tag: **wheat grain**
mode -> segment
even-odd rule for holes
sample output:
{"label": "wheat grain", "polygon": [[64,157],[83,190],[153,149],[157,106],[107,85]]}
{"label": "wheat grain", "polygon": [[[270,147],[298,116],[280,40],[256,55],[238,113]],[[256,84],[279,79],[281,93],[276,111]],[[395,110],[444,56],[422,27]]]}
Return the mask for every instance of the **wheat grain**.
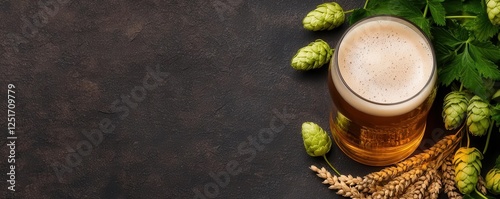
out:
{"label": "wheat grain", "polygon": [[458,192],[457,193],[457,189],[455,186],[455,176],[454,167],[452,162],[453,160],[453,156],[448,156],[450,157],[447,157],[442,165],[441,169],[442,171],[442,182],[444,185],[444,192],[448,197],[450,199],[461,199],[462,195]]}
{"label": "wheat grain", "polygon": [[484,179],[480,174],[478,180],[478,181],[476,186],[477,190],[481,192],[484,196],[485,195],[488,193],[485,183],[486,184]]}

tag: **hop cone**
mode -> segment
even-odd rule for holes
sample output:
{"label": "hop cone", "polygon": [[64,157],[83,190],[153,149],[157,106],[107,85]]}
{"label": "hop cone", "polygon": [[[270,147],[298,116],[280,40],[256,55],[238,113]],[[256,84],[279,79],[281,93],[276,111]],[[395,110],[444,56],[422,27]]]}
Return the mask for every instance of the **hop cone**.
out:
{"label": "hop cone", "polygon": [[486,0],[487,9],[486,9],[488,16],[489,19],[493,25],[500,25],[500,0]]}
{"label": "hop cone", "polygon": [[339,26],[343,23],[345,19],[345,15],[343,9],[338,3],[334,2],[327,2],[329,3],[324,3],[317,6],[315,10],[309,12],[303,20],[303,25],[305,29],[314,31],[327,30],[331,30]]}
{"label": "hop cone", "polygon": [[498,166],[490,170],[487,174],[485,178],[486,184],[486,188],[492,193],[496,195],[500,194],[500,169],[498,165],[496,165]]}
{"label": "hop cone", "polygon": [[306,151],[309,155],[314,157],[321,156],[325,155],[330,149],[332,144],[332,142],[330,138],[326,132],[318,125],[312,122],[304,122],[302,125],[302,136],[304,144]]}
{"label": "hop cone", "polygon": [[451,130],[455,129],[461,125],[465,118],[468,104],[468,100],[465,93],[464,92],[456,91],[452,91],[445,96],[443,105],[443,109],[442,113],[443,121],[447,130]]}
{"label": "hop cone", "polygon": [[478,149],[474,148],[460,147],[457,151],[454,156],[453,163],[455,167],[455,179],[456,185],[459,190],[462,194],[468,194],[472,192],[475,188],[478,181],[478,176],[480,175],[480,171],[482,166],[481,161],[483,157],[482,153]]}
{"label": "hop cone", "polygon": [[469,102],[469,104],[467,110],[467,125],[470,133],[475,136],[480,136],[484,135],[489,127],[491,121],[490,120],[490,114],[489,103],[486,102],[478,96],[473,96]]}
{"label": "hop cone", "polygon": [[298,51],[292,59],[291,64],[292,67],[297,70],[302,70],[304,71],[319,68],[330,61],[333,51],[327,43],[321,39],[317,39],[317,40],[298,50]]}

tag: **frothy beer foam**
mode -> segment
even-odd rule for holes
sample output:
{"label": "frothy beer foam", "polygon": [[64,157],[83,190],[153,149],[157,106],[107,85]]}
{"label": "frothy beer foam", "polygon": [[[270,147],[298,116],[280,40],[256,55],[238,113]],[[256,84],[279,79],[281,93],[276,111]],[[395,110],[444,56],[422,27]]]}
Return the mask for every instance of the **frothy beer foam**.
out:
{"label": "frothy beer foam", "polygon": [[[348,33],[344,36],[338,48],[338,54],[337,58],[339,70],[338,71],[345,84],[355,95],[364,99],[364,101],[369,101],[381,104],[393,104],[409,101],[419,95],[427,95],[420,99],[411,103],[415,103],[408,106],[417,107],[427,96],[433,88],[425,88],[428,83],[433,83],[431,77],[435,73],[434,57],[430,45],[424,36],[415,29],[412,29],[406,25],[396,21],[384,20],[375,20],[358,24],[356,28],[351,28]],[[349,96],[344,96],[349,103]]]}

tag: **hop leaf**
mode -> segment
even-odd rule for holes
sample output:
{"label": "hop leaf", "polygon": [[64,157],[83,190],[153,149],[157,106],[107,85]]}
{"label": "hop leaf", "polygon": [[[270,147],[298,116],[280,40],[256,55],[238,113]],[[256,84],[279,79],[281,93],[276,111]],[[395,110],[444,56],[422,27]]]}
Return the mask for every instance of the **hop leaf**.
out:
{"label": "hop leaf", "polygon": [[498,195],[500,194],[500,168],[496,167],[495,167],[488,172],[485,178],[486,185],[485,185],[488,190],[493,194]]}
{"label": "hop leaf", "polygon": [[486,0],[487,9],[486,7],[486,9],[488,16],[489,19],[493,25],[500,25],[500,0]]}
{"label": "hop leaf", "polygon": [[304,71],[319,68],[330,61],[333,51],[327,43],[321,39],[317,39],[317,40],[298,50],[298,51],[293,57],[291,62],[291,66],[295,69]]}
{"label": "hop leaf", "polygon": [[488,103],[478,96],[473,96],[469,102],[469,105],[467,109],[467,125],[470,133],[475,136],[480,136],[484,135],[489,127],[491,120],[490,116],[491,112],[489,107],[489,103]]}
{"label": "hop leaf", "polygon": [[321,156],[325,155],[330,150],[332,143],[331,139],[330,138],[326,132],[318,125],[312,122],[304,122],[302,125],[302,136],[304,144],[306,151],[309,155],[314,157]]}
{"label": "hop leaf", "polygon": [[305,29],[314,31],[327,30],[331,30],[339,26],[344,23],[345,19],[345,14],[342,8],[338,3],[334,2],[327,2],[329,3],[324,3],[317,6],[317,8],[309,12],[303,20],[303,25]]}
{"label": "hop leaf", "polygon": [[472,192],[475,188],[478,181],[478,176],[480,175],[480,171],[482,166],[481,161],[483,157],[482,153],[476,148],[461,147],[455,152],[453,163],[455,167],[455,179],[456,185],[459,190],[462,194],[468,194]]}
{"label": "hop leaf", "polygon": [[443,121],[447,130],[451,130],[455,129],[461,125],[465,118],[468,104],[468,99],[465,92],[457,91],[452,91],[445,96],[443,105],[443,109],[442,113]]}

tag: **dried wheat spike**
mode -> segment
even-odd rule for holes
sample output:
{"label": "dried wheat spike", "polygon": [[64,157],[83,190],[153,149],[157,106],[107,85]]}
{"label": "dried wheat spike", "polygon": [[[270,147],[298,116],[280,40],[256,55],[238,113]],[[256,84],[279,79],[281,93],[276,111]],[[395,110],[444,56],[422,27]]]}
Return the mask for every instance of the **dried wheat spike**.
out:
{"label": "dried wheat spike", "polygon": [[393,178],[418,166],[440,155],[442,152],[451,148],[450,146],[454,145],[458,141],[458,137],[455,135],[448,135],[439,141],[434,145],[430,148],[425,150],[421,153],[407,159],[399,163],[394,166],[383,169],[381,171],[375,172],[369,174],[364,177],[363,182],[360,187],[367,188],[373,190],[376,185]]}
{"label": "dried wheat spike", "polygon": [[425,171],[425,175],[423,175],[414,183],[409,187],[407,189],[404,195],[403,194],[403,198],[428,198],[430,194],[429,195],[429,190],[431,183],[435,180],[435,176],[437,173],[435,169],[431,168],[430,168]]}
{"label": "dried wheat spike", "polygon": [[339,177],[333,175],[329,172],[323,167],[320,169],[313,165],[309,168],[313,171],[316,172],[318,177],[325,179],[322,184],[330,184],[329,189],[336,190],[337,190],[336,194],[346,197],[355,198],[362,199],[360,198],[365,198],[357,189],[350,186],[346,183],[352,184],[356,182],[357,181],[361,181],[361,178],[353,178],[352,176],[348,176],[342,175]]}
{"label": "dried wheat spike", "polygon": [[404,193],[407,188],[412,184],[416,182],[417,182],[424,173],[424,172],[427,168],[427,164],[424,164],[420,167],[415,168],[396,177],[384,185],[383,189],[372,194],[373,198],[392,198],[397,197],[401,194]]}
{"label": "dried wheat spike", "polygon": [[455,176],[454,167],[452,162],[453,160],[453,156],[448,156],[450,157],[447,157],[442,165],[441,169],[442,171],[442,182],[444,185],[444,191],[447,195],[449,199],[462,199],[462,195],[458,192],[456,187],[455,184]]}
{"label": "dried wheat spike", "polygon": [[433,177],[433,179],[430,185],[429,186],[428,192],[424,192],[427,194],[425,198],[436,199],[439,197],[439,193],[442,187],[441,175],[438,174],[436,170],[433,171],[435,172],[431,174]]}
{"label": "dried wheat spike", "polygon": [[484,178],[480,175],[478,179],[477,185],[476,186],[477,190],[481,192],[483,195],[487,195],[488,192],[486,187]]}
{"label": "dried wheat spike", "polygon": [[339,175],[339,180],[345,183],[350,186],[355,186],[361,183],[363,179],[361,177],[357,177],[355,178],[351,175],[346,175],[348,176],[342,175],[340,177]]}
{"label": "dried wheat spike", "polygon": [[416,198],[414,199],[422,198],[422,193],[419,192],[421,191],[417,189],[417,186],[415,182],[408,187],[407,188],[405,192],[400,198]]}

